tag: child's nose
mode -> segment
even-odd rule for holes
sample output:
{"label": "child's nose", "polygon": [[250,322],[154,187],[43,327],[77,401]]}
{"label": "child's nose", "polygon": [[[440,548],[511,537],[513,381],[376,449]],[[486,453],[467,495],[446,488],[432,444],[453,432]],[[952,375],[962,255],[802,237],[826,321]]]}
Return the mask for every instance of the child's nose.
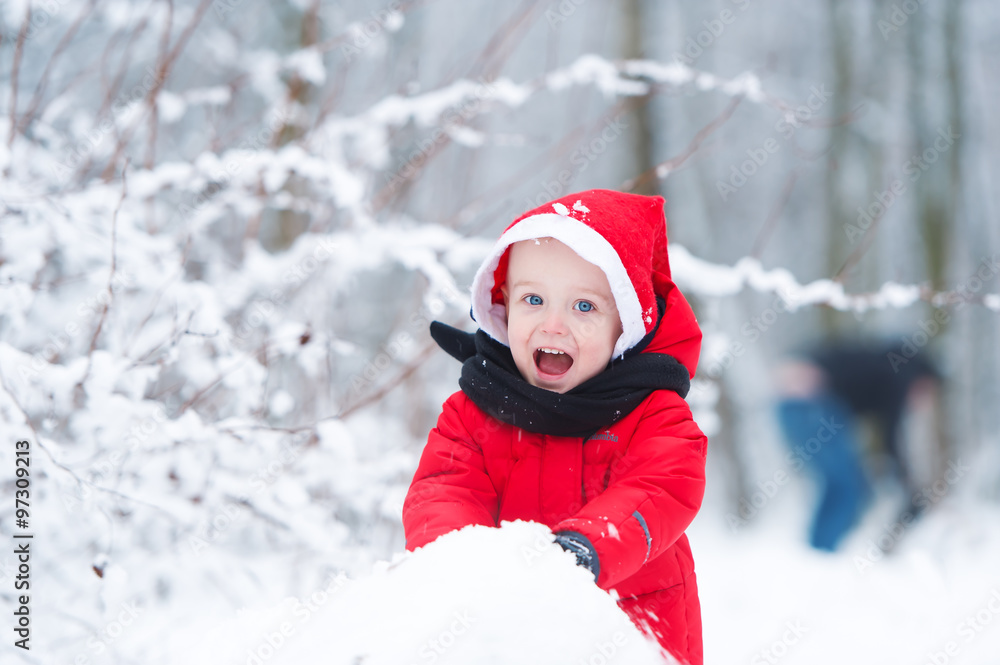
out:
{"label": "child's nose", "polygon": [[542,330],[544,332],[556,334],[564,334],[568,330],[562,313],[555,309],[550,309],[543,321]]}

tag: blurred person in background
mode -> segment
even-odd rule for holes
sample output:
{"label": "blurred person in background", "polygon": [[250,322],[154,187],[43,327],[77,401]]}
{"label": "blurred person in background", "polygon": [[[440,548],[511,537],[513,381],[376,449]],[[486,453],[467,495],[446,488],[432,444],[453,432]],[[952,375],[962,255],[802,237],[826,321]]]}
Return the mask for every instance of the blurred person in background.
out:
{"label": "blurred person in background", "polygon": [[918,516],[929,502],[920,488],[929,486],[935,470],[938,451],[935,415],[941,377],[932,364],[910,344],[870,344],[858,341],[826,342],[782,364],[778,370],[778,419],[796,468],[807,468],[820,487],[809,533],[809,543],[818,550],[834,551],[861,518],[873,495],[871,482],[881,475],[895,476],[906,495],[901,514],[907,523]]}

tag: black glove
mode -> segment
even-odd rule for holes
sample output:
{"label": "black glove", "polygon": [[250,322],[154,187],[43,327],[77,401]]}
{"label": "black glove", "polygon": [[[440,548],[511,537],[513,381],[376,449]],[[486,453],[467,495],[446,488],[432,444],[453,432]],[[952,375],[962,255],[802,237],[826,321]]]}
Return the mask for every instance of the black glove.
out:
{"label": "black glove", "polygon": [[590,541],[583,535],[577,532],[569,531],[563,531],[555,533],[555,542],[561,546],[564,550],[574,553],[577,558],[577,564],[593,572],[595,581],[599,578],[600,565],[596,551]]}

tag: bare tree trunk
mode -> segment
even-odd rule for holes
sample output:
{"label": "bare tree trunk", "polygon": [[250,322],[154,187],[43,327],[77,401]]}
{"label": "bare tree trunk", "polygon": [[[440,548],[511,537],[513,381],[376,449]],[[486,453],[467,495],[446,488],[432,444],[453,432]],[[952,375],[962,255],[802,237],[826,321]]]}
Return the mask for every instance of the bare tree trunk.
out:
{"label": "bare tree trunk", "polygon": [[[286,247],[294,243],[297,237],[307,230],[312,222],[309,216],[289,210],[282,210],[279,214],[279,233],[280,243]],[[302,17],[300,44],[302,48],[314,47],[320,40],[320,22],[319,18],[320,0],[314,0]],[[287,108],[292,109],[298,106],[306,108],[310,107],[311,97],[317,93],[315,86],[295,75],[289,84]],[[304,132],[300,119],[288,118],[276,139],[277,145],[285,145],[298,139]],[[288,188],[294,195],[299,196],[307,193],[303,189],[303,184],[293,179],[289,181]]]}
{"label": "bare tree trunk", "polygon": [[[653,153],[653,135],[648,103],[639,103],[634,106],[633,118],[635,123],[631,132],[633,139],[634,173],[647,173],[655,164]],[[646,57],[643,42],[643,25],[645,21],[645,9],[644,0],[626,0],[623,19],[624,38],[623,56],[628,59],[638,59]],[[647,181],[638,186],[634,193],[651,195],[659,192],[659,180],[654,178]]]}
{"label": "bare tree trunk", "polygon": [[[915,190],[917,219],[924,241],[926,266],[931,287],[936,290],[947,289],[948,226],[954,209],[954,198],[951,188],[951,179],[941,172],[951,161],[945,153],[944,164],[937,165],[927,160],[928,172],[923,173]],[[914,13],[907,31],[908,60],[911,69],[910,76],[911,87],[909,108],[911,116],[912,144],[917,155],[923,155],[926,150],[932,150],[938,129],[930,119],[925,103],[927,96],[926,86],[937,82],[928,73],[927,57],[928,33],[926,14],[928,9]],[[949,81],[945,84],[953,88],[953,82]],[[952,106],[959,104],[958,100],[953,100]]]}
{"label": "bare tree trunk", "polygon": [[[854,277],[860,291],[875,288],[887,278],[880,262],[865,257],[875,240],[882,214],[875,215],[867,222],[859,217],[858,208],[868,211],[875,193],[889,189],[893,175],[885,172],[885,151],[882,143],[868,140],[864,133],[855,131],[853,123],[857,98],[871,99],[884,108],[887,104],[887,70],[890,60],[886,40],[869,40],[861,44],[852,38],[857,32],[853,4],[830,0],[827,5],[832,29],[834,90],[832,95],[830,117],[852,121],[836,123],[830,130],[830,147],[824,187],[828,222],[827,230],[828,275],[844,282]],[[821,311],[821,331],[828,337],[846,336],[857,329],[853,317],[828,308]],[[871,49],[863,58],[884,64],[880,69],[855,69],[855,51],[860,48]],[[887,0],[875,0],[864,20],[874,24]],[[856,182],[865,182],[864,188],[858,189]]]}
{"label": "bare tree trunk", "polygon": [[[945,217],[941,220],[942,232],[942,245],[956,243],[955,238],[948,238],[943,229],[951,228],[953,233],[959,232],[959,203],[962,199],[963,180],[961,167],[964,154],[964,137],[966,133],[963,102],[965,93],[963,78],[962,47],[964,43],[962,32],[962,0],[953,0],[945,5],[945,21],[943,27],[944,52],[948,106],[947,111],[947,122],[959,136],[948,152],[946,164],[948,170],[946,184]],[[956,399],[955,390],[945,391],[951,400],[938,400],[937,406],[942,458],[956,458],[959,452],[958,440],[982,441],[987,432],[981,415],[989,412],[988,402],[983,401],[974,379],[972,393]],[[964,359],[970,377],[985,377],[996,366],[988,361],[997,359],[995,338],[976,333],[976,316],[972,316],[964,329],[954,330],[951,339],[962,339],[962,333],[966,332],[966,343],[959,346],[973,352]],[[967,414],[965,418],[958,417],[955,408],[960,403]],[[942,279],[950,272],[942,265]],[[943,259],[954,258],[953,253],[947,252]],[[965,229],[969,241],[975,237]],[[956,439],[955,432],[961,432]]]}
{"label": "bare tree trunk", "polygon": [[[949,261],[961,187],[961,138],[942,150],[934,145],[943,131],[945,135],[953,129],[963,134],[961,99],[962,94],[959,67],[959,29],[961,10],[959,1],[946,4],[941,50],[946,77],[943,83],[949,102],[944,111],[944,116],[931,119],[926,103],[937,92],[926,88],[939,82],[928,63],[929,26],[936,25],[927,18],[927,8],[915,13],[907,33],[908,60],[910,64],[910,103],[912,142],[915,154],[920,156],[922,173],[914,190],[915,204],[915,218],[923,243],[927,275],[932,288],[936,290],[949,290]],[[955,456],[954,446],[945,434],[954,431],[954,411],[945,407],[945,402],[939,401],[937,407],[940,426],[938,473],[943,472],[942,461]],[[966,436],[975,436],[972,423],[974,417],[975,395],[958,398],[949,390],[949,402],[965,404],[974,411],[965,422]],[[941,339],[937,338],[935,346],[940,346]]]}
{"label": "bare tree trunk", "polygon": [[[844,184],[843,171],[848,168],[850,129],[847,125],[839,125],[831,128],[829,160],[825,173],[825,192],[827,216],[827,237],[828,275],[837,275],[848,251],[843,224],[854,221],[850,216]],[[849,112],[849,102],[854,86],[854,81],[851,57],[851,39],[852,29],[849,4],[833,0],[828,0],[827,5],[830,17],[833,73],[832,117],[841,117]],[[839,318],[831,308],[823,308],[820,321],[821,328],[827,336],[833,336],[840,332],[838,328]]]}

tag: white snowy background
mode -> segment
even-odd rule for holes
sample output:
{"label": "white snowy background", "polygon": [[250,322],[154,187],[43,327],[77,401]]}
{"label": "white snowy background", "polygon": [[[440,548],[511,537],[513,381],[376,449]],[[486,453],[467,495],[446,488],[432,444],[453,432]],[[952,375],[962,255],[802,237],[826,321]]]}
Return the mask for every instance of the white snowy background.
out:
{"label": "white snowy background", "polygon": [[[599,186],[665,194],[674,273],[706,332],[700,374],[688,399],[710,440],[707,496],[690,533],[701,589],[706,663],[996,663],[1000,653],[1000,420],[996,376],[1000,366],[1000,225],[998,85],[1000,8],[985,0],[664,3],[644,0],[314,2],[310,0],[5,0],[0,12],[0,661],[26,663],[361,662],[560,663],[647,662],[653,653],[579,569],[530,524],[459,532],[412,556],[402,556],[401,505],[423,443],[444,398],[457,388],[458,364],[433,346],[426,327],[434,318],[470,329],[468,284],[484,252],[513,215],[567,192]],[[876,503],[840,553],[818,554],[804,544],[814,488],[789,469],[773,418],[772,366],[783,354],[830,331],[911,342],[934,354],[946,377],[947,456],[926,481],[932,508],[916,523],[897,522],[901,491],[888,474],[878,481]],[[31,532],[31,651],[14,648],[15,533]],[[30,529],[16,528],[14,442],[30,441]],[[912,172],[877,223],[861,229],[858,214]],[[912,160],[950,130],[959,135],[916,172]]]}

